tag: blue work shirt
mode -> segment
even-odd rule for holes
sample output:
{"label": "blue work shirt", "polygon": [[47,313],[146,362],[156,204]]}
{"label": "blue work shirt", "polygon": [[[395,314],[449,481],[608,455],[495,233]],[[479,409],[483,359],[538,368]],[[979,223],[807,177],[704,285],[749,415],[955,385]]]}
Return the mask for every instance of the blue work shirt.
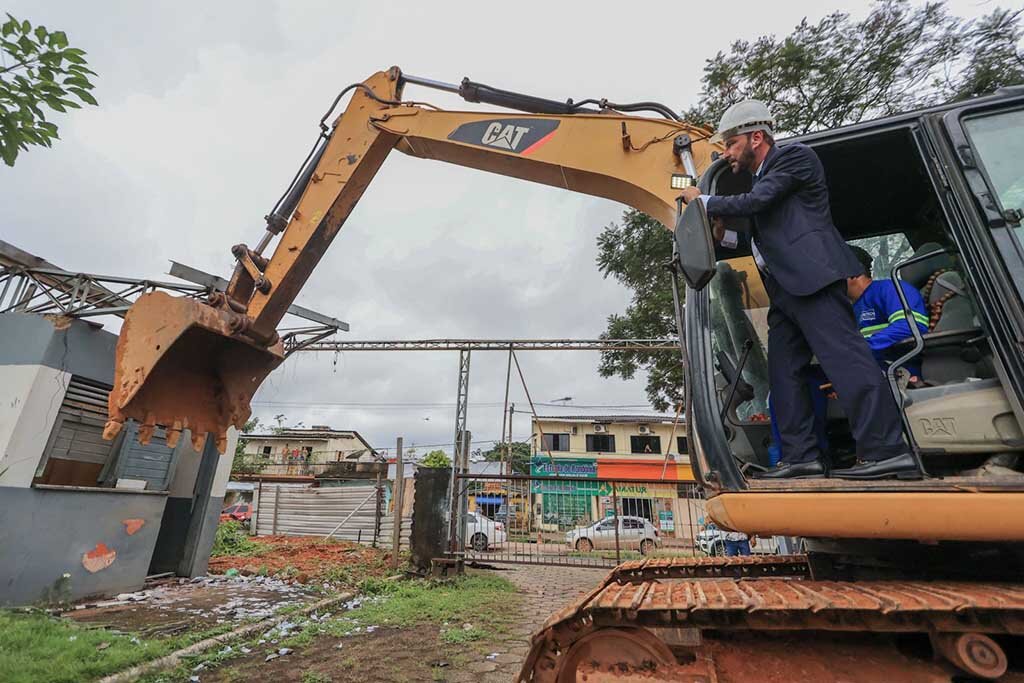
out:
{"label": "blue work shirt", "polygon": [[[892,281],[887,280],[873,280],[853,306],[854,312],[860,331],[868,342],[873,354],[883,369],[900,354],[890,352],[890,346],[913,336],[898,294]],[[914,286],[900,281],[903,291],[913,313],[914,320],[923,335],[929,331],[927,309],[921,294]],[[920,361],[905,365],[912,374],[920,376]]]}

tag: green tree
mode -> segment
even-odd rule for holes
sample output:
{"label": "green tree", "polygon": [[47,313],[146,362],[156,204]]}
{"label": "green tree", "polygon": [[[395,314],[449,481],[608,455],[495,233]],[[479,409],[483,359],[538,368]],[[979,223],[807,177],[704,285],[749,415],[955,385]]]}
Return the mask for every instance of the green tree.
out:
{"label": "green tree", "polygon": [[82,107],[80,103],[96,105],[97,101],[90,92],[94,86],[88,77],[97,75],[87,67],[83,50],[69,46],[66,34],[62,31],[50,31],[44,26],[33,27],[28,20],[19,20],[7,13],[7,21],[0,26],[0,53],[3,59],[0,69],[0,155],[6,165],[13,167],[20,151],[25,151],[32,145],[51,147],[54,140],[59,138],[57,125],[47,119],[44,107],[61,113]]}
{"label": "green tree", "polygon": [[[608,225],[598,238],[598,265],[605,277],[612,276],[632,291],[631,301],[624,313],[611,315],[602,338],[663,338],[675,336],[676,331],[672,303],[670,274],[664,266],[672,257],[672,244],[669,232],[658,222],[641,212],[631,209],[624,213],[621,223]],[[603,352],[598,372],[605,377],[618,376],[631,380],[639,370],[648,372],[646,391],[649,400],[658,411],[680,403],[683,376],[678,354],[646,351],[612,351]]]}
{"label": "green tree", "polygon": [[259,418],[250,418],[244,425],[236,445],[235,453],[232,463],[231,475],[247,475],[258,474],[264,469],[264,465],[245,455],[245,448],[249,440],[246,436],[253,433],[259,428],[260,422]]}
{"label": "green tree", "polygon": [[420,467],[437,468],[446,468],[451,466],[451,461],[444,451],[440,450],[432,450],[418,463]]}
{"label": "green tree", "polygon": [[[753,41],[737,41],[705,63],[700,101],[685,114],[689,121],[714,126],[728,106],[750,96],[765,101],[776,115],[779,134],[798,134],[852,123],[915,108],[987,93],[1006,85],[1024,83],[1024,53],[1021,49],[1023,10],[996,9],[981,19],[969,21],[950,15],[942,1],[913,6],[906,0],[883,0],[875,4],[866,18],[857,22],[845,13],[833,13],[815,24],[804,20],[785,38],[767,34]],[[598,238],[597,265],[606,277],[613,277],[634,292],[626,312],[609,316],[604,338],[656,338],[676,335],[669,278],[662,265],[671,257],[670,234],[659,223],[638,211],[626,210],[620,222],[607,226]],[[654,407],[663,411],[681,401],[682,372],[677,354],[613,351],[601,354],[600,374],[631,379],[640,369],[649,373],[645,392]],[[897,245],[868,245],[883,270],[897,257]]]}
{"label": "green tree", "polygon": [[[511,452],[512,470],[514,474],[529,474],[530,469],[531,451],[531,447],[529,443],[525,442],[513,442],[511,444]],[[505,460],[506,456],[506,449],[509,445],[508,442],[496,442],[492,448],[486,451],[478,451],[478,453],[485,461],[494,462],[500,462]]]}
{"label": "green tree", "polygon": [[766,101],[776,116],[778,133],[800,134],[990,92],[1001,86],[1024,82],[1024,54],[1020,51],[1021,11],[997,9],[981,19],[969,21],[950,15],[942,1],[915,5],[906,0],[883,0],[875,4],[866,18],[856,22],[847,13],[836,12],[813,24],[805,19],[783,39],[769,34],[754,41],[735,41],[727,52],[720,52],[705,64],[700,103],[687,113],[692,120],[714,126],[726,108],[736,101],[751,97]]}

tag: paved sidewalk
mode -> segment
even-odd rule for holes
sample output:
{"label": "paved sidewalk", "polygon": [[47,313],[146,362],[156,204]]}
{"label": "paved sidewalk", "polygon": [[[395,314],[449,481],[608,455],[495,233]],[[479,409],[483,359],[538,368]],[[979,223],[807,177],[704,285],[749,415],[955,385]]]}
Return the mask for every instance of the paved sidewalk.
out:
{"label": "paved sidewalk", "polygon": [[505,643],[495,649],[497,658],[469,664],[467,671],[472,673],[451,678],[453,682],[485,681],[489,683],[507,683],[514,680],[529,649],[531,637],[551,614],[595,587],[607,576],[610,570],[559,566],[527,565],[503,565],[501,570],[469,570],[502,577],[516,585],[523,598],[520,610],[520,619]]}

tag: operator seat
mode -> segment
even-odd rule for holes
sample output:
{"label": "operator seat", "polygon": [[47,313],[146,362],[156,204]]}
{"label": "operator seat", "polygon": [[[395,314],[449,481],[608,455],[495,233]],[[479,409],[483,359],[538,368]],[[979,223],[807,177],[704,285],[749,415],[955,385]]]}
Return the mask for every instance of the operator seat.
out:
{"label": "operator seat", "polygon": [[[906,390],[905,409],[919,447],[934,452],[942,451],[950,455],[1014,452],[1024,446],[1024,437],[1004,391],[995,374],[993,362],[970,295],[950,256],[943,253],[903,269],[904,279],[920,289],[929,309],[929,331],[924,337],[925,346],[921,356],[922,375],[928,387]],[[926,254],[941,248],[935,243],[925,243],[914,255]],[[909,352],[913,342],[903,342]]]}

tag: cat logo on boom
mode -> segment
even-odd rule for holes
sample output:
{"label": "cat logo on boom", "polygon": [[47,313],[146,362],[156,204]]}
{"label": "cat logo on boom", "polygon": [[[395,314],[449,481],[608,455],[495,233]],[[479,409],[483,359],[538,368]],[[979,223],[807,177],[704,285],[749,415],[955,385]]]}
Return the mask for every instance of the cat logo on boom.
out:
{"label": "cat logo on boom", "polygon": [[449,140],[469,145],[504,151],[523,156],[530,156],[553,138],[560,122],[556,119],[534,118],[500,118],[474,121],[460,125],[448,136]]}
{"label": "cat logo on boom", "polygon": [[481,140],[483,144],[506,149],[517,152],[524,135],[530,131],[529,127],[510,124],[503,125],[501,121],[494,121],[488,125]]}

